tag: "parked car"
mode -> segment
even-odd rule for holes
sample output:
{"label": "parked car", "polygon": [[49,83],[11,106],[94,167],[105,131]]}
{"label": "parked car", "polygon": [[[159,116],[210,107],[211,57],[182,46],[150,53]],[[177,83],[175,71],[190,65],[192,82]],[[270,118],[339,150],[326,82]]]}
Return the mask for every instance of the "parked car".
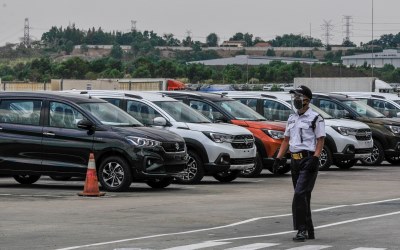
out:
{"label": "parked car", "polygon": [[[325,112],[311,104],[310,107],[325,119],[325,127],[326,133],[325,144],[320,157],[320,170],[326,170],[333,164],[342,169],[347,169],[352,167],[359,159],[363,159],[371,155],[373,144],[371,133],[369,126],[361,122],[345,119],[335,119]],[[291,105],[291,95],[287,93],[270,92],[266,93],[260,92],[229,92],[228,96],[237,100],[250,107],[269,120],[280,121],[287,121],[289,117],[293,112]]]}
{"label": "parked car", "polygon": [[256,152],[253,135],[247,130],[238,126],[226,124],[214,124],[202,114],[192,109],[180,101],[170,98],[163,94],[152,92],[105,91],[84,91],[79,93],[101,98],[128,112],[133,117],[134,117],[147,126],[154,126],[164,128],[165,130],[174,132],[180,135],[185,139],[188,150],[189,160],[187,166],[178,180],[182,183],[191,184],[200,182],[205,175],[211,175],[220,182],[230,182],[236,179],[241,171],[254,167]]}
{"label": "parked car", "polygon": [[394,94],[388,93],[365,92],[348,92],[344,93],[340,92],[334,92],[338,94],[343,94],[356,99],[362,100],[368,105],[377,110],[384,115],[389,118],[400,118],[400,97]]}
{"label": "parked car", "polygon": [[[284,137],[285,123],[281,122],[274,122],[268,121],[262,116],[245,105],[236,100],[227,97],[223,94],[216,94],[196,92],[172,91],[162,93],[182,101],[193,108],[201,112],[215,123],[232,123],[244,127],[253,133],[254,136],[258,154],[254,168],[246,170],[241,174],[244,176],[249,177],[258,176],[264,167],[272,172],[272,166],[274,158],[277,154]],[[290,169],[290,164],[287,164],[284,168],[280,170],[279,174],[287,173]]]}
{"label": "parked car", "polygon": [[371,156],[360,161],[367,165],[378,165],[385,159],[392,164],[396,164],[400,163],[400,123],[398,119],[387,118],[379,112],[361,101],[343,94],[331,94],[313,93],[312,103],[332,116],[336,118],[345,118],[360,121],[366,123],[371,129],[373,140],[373,150]]}
{"label": "parked car", "polygon": [[98,179],[104,189],[108,191],[122,191],[127,190],[133,181],[143,181],[153,188],[162,188],[167,186],[172,182],[172,178],[178,176],[185,167],[187,162],[186,146],[183,138],[174,133],[168,133],[163,130],[145,127],[138,121],[123,111],[103,100],[64,93],[24,92],[1,92],[0,97],[0,174],[9,174],[14,176],[15,180],[22,184],[33,184],[43,175],[63,177],[78,176],[85,176],[90,152],[94,153],[97,166]]}

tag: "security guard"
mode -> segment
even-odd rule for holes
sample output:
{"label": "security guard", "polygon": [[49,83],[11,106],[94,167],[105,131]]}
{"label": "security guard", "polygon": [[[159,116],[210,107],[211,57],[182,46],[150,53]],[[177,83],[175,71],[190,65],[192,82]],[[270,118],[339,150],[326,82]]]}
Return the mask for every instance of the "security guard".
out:
{"label": "security guard", "polygon": [[286,153],[288,148],[291,154],[291,168],[292,180],[294,188],[294,195],[292,205],[292,210],[294,230],[299,230],[293,239],[295,241],[304,241],[307,239],[315,239],[314,229],[312,221],[310,203],[312,191],[317,177],[319,166],[319,157],[324,146],[325,126],[323,118],[309,107],[310,100],[312,99],[312,92],[307,86],[300,86],[290,92],[292,95],[292,107],[295,112],[288,119],[284,139],[274,163],[273,167],[274,171],[278,171],[285,159],[281,160]]}

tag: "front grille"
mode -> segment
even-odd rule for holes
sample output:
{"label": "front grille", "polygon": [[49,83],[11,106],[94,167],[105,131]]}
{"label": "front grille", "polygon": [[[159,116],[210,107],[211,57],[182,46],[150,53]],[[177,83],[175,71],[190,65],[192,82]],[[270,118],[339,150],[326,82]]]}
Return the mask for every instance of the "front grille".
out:
{"label": "front grille", "polygon": [[171,153],[172,152],[181,152],[185,150],[185,143],[183,142],[163,142],[162,145],[163,149],[167,152]]}
{"label": "front grille", "polygon": [[254,158],[231,158],[230,163],[232,165],[238,165],[253,164],[254,162]]}
{"label": "front grille", "polygon": [[356,136],[355,136],[357,140],[365,141],[366,140],[370,140],[372,136],[372,133],[370,129],[358,129],[357,132]]}
{"label": "front grille", "polygon": [[254,143],[254,137],[251,135],[235,135],[233,141],[231,144],[233,148],[238,149],[248,149],[253,147]]}

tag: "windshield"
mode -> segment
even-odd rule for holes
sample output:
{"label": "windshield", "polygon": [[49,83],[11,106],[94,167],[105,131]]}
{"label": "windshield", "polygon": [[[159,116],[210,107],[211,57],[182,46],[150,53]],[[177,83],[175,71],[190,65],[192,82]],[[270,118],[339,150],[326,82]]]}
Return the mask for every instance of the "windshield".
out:
{"label": "windshield", "polygon": [[233,100],[230,101],[219,101],[215,102],[217,105],[221,107],[235,117],[236,120],[259,121],[265,121],[266,119],[255,111],[249,107],[243,104],[239,101]]}
{"label": "windshield", "polygon": [[400,100],[392,100],[398,104],[400,104]]}
{"label": "windshield", "polygon": [[171,116],[174,120],[178,122],[193,123],[211,123],[211,121],[201,114],[183,103],[178,101],[155,101],[157,102],[153,102]]}
{"label": "windshield", "polygon": [[141,123],[124,111],[110,103],[96,103],[90,102],[92,103],[80,103],[79,106],[88,111],[99,120],[102,124],[106,125],[117,126],[143,126]]}
{"label": "windshield", "polygon": [[381,118],[386,117],[379,112],[366,104],[362,101],[344,101],[343,103],[345,104],[354,110],[360,115],[365,117],[374,118]]}
{"label": "windshield", "polygon": [[323,118],[326,119],[333,119],[333,117],[321,109],[310,103],[310,105],[309,106]]}

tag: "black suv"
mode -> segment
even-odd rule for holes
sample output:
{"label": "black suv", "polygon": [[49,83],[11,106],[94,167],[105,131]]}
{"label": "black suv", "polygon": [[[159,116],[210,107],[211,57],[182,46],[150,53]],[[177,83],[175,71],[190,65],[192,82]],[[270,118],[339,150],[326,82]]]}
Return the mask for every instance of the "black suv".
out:
{"label": "black suv", "polygon": [[[366,104],[363,101],[348,97],[344,94],[329,94],[313,93],[312,103],[326,112],[335,118],[346,118],[364,122],[371,128],[373,140],[373,151],[370,157],[363,159],[362,162],[367,165],[378,165],[385,159],[392,164],[396,164],[400,162],[400,119],[387,118],[379,112]],[[367,134],[364,136],[371,136]]]}
{"label": "black suv", "polygon": [[184,168],[187,162],[186,146],[183,138],[173,133],[154,128],[145,127],[131,116],[113,105],[103,100],[84,96],[64,93],[24,92],[2,92],[0,96],[0,174],[13,175],[18,182],[24,184],[31,184],[35,182],[43,175],[62,177],[85,176],[90,152],[94,152],[99,182],[106,191],[122,191],[127,190],[134,180],[143,181],[153,188],[164,188],[172,182],[172,178],[178,175]]}

